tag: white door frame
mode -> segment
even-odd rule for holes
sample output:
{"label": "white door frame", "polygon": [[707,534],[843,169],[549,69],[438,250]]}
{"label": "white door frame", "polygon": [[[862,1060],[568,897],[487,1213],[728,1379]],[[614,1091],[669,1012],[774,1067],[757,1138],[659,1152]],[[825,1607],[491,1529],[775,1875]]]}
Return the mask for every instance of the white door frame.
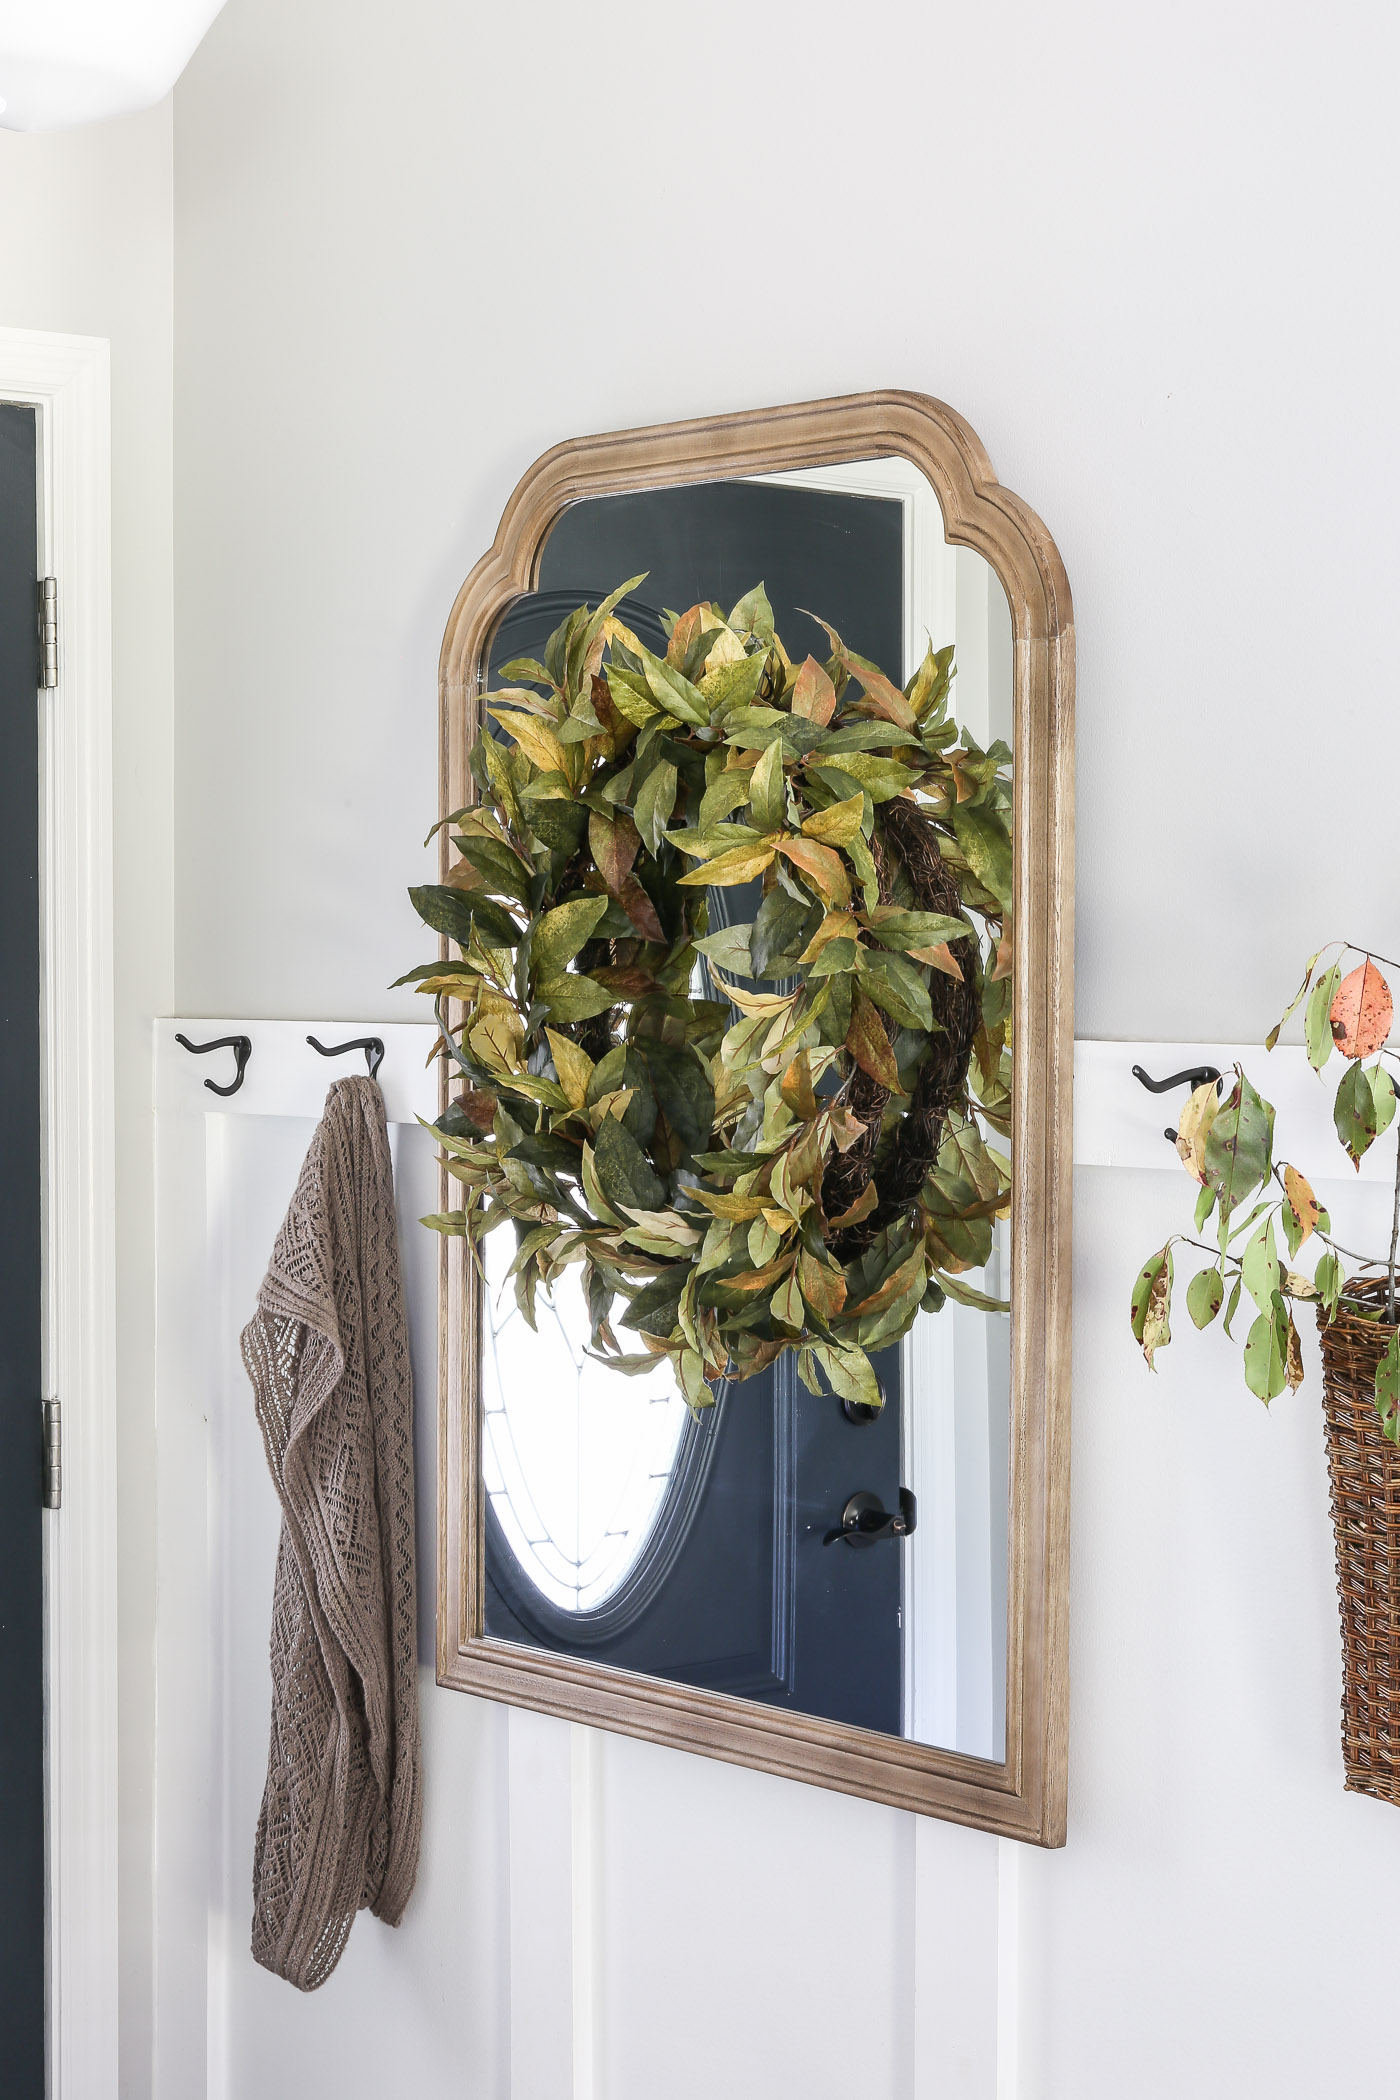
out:
{"label": "white door frame", "polygon": [[115,1451],[115,1279],[110,572],[110,353],[106,340],[0,328],[0,400],[30,404],[38,410],[40,571],[58,579],[58,685],[40,695],[44,1341],[44,1397],[60,1399],[63,1425],[63,1507],[44,1515],[49,2090],[52,2100],[115,2100],[117,2089],[117,1589]]}

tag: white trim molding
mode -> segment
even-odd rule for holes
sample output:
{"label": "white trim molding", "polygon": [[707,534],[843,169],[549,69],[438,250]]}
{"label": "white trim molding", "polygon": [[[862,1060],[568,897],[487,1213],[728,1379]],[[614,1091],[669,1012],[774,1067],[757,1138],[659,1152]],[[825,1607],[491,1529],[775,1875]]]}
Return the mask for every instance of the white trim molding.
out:
{"label": "white trim molding", "polygon": [[110,392],[108,343],[100,339],[0,328],[0,399],[34,405],[39,425],[41,570],[58,578],[58,684],[40,702],[44,1257],[44,1394],[63,1403],[64,1507],[45,1516],[46,1662],[49,1960],[49,2090],[52,2100],[115,2100],[117,2089],[117,1595],[115,1450],[115,1268],[110,575]]}

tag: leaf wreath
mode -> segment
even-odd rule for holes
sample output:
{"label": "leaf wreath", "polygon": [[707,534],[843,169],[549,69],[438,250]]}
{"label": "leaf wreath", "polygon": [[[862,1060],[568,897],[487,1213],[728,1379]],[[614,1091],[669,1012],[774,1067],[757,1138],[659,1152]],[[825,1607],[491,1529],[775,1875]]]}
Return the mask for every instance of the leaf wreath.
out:
{"label": "leaf wreath", "polygon": [[[903,691],[829,629],[830,656],[791,661],[760,584],[726,616],[711,602],[668,617],[666,657],[653,655],[617,615],[640,576],[560,624],[543,656],[506,665],[469,760],[479,799],[443,820],[457,855],[441,883],[409,892],[420,917],[443,937],[441,957],[401,978],[435,1000],[446,1055],[465,1084],[434,1127],[463,1204],[424,1222],[472,1241],[508,1219],[515,1230],[514,1292],[532,1327],[536,1292],[580,1260],[595,1352],[620,1372],[642,1372],[668,1357],[692,1407],[710,1403],[715,1380],[749,1378],[792,1349],[807,1387],[879,1404],[871,1357],[946,1299],[1005,1311],[961,1278],[985,1263],[1010,1197],[1010,1164],[986,1134],[1011,1134],[1011,754],[1002,742],[983,752],[948,714],[954,649],[932,650]],[[728,924],[730,893],[749,885],[759,898],[752,920]]]}

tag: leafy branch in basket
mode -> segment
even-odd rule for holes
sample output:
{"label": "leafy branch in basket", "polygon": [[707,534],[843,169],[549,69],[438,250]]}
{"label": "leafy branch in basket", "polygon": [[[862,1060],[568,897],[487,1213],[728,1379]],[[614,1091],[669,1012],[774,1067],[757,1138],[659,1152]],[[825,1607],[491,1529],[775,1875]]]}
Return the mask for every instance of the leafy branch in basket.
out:
{"label": "leafy branch in basket", "polygon": [[[463,1203],[424,1222],[472,1243],[499,1226],[514,1232],[513,1286],[524,1318],[569,1264],[581,1264],[594,1353],[621,1373],[642,1373],[668,1357],[692,1406],[708,1404],[716,1378],[746,1378],[793,1350],[807,1386],[878,1404],[870,1356],[947,1298],[1004,1311],[966,1279],[986,1263],[1010,1194],[1010,1163],[988,1136],[1010,1136],[1012,915],[1009,750],[978,748],[949,715],[953,649],[932,650],[902,691],[826,627],[831,654],[794,662],[783,646],[761,584],[727,614],[709,602],[668,617],[666,656],[653,655],[617,613],[640,577],[560,624],[543,655],[507,664],[469,761],[479,799],[444,819],[457,856],[441,882],[409,893],[422,919],[443,937],[442,956],[401,978],[432,998],[460,1092],[434,1127]],[[744,924],[712,924],[710,900],[741,889],[756,900]]]}
{"label": "leafy branch in basket", "polygon": [[[1400,1245],[1400,1148],[1397,1160],[1388,1255],[1378,1259],[1341,1246],[1332,1235],[1331,1221],[1300,1168],[1275,1156],[1275,1111],[1236,1065],[1234,1086],[1222,1102],[1213,1080],[1195,1089],[1182,1114],[1175,1147],[1199,1189],[1194,1222],[1197,1235],[1216,1217],[1216,1245],[1177,1233],[1143,1265],[1132,1294],[1131,1327],[1151,1368],[1156,1351],[1169,1343],[1176,1246],[1196,1248],[1213,1258],[1190,1279],[1185,1299],[1196,1328],[1210,1326],[1223,1307],[1227,1337],[1246,1293],[1254,1311],[1243,1344],[1243,1370],[1248,1388],[1266,1403],[1303,1382],[1303,1361],[1292,1305],[1314,1302],[1320,1320],[1332,1321],[1345,1289],[1350,1312],[1392,1329],[1376,1371],[1375,1404],[1386,1438],[1400,1444],[1400,1333],[1396,1332],[1397,1250]],[[1390,1067],[1400,1061],[1389,1040],[1393,1019],[1392,994],[1373,954],[1336,941],[1309,959],[1300,988],[1264,1044],[1271,1052],[1286,1021],[1306,999],[1304,1030],[1309,1062],[1319,1075],[1336,1048],[1346,1062],[1332,1111],[1337,1136],[1354,1168],[1396,1117],[1396,1088]],[[1317,1255],[1311,1278],[1292,1265],[1310,1241]],[[1344,974],[1346,959],[1354,954],[1362,960]],[[1345,1262],[1356,1264],[1349,1285]]]}

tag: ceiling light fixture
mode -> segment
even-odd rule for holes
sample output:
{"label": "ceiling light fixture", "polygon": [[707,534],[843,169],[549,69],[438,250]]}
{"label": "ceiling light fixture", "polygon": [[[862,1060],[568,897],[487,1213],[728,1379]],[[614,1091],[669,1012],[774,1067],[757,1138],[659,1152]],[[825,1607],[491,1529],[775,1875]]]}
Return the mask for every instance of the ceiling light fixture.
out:
{"label": "ceiling light fixture", "polygon": [[0,0],[0,127],[21,131],[51,131],[102,120],[153,106],[168,93],[222,5],[222,0]]}

